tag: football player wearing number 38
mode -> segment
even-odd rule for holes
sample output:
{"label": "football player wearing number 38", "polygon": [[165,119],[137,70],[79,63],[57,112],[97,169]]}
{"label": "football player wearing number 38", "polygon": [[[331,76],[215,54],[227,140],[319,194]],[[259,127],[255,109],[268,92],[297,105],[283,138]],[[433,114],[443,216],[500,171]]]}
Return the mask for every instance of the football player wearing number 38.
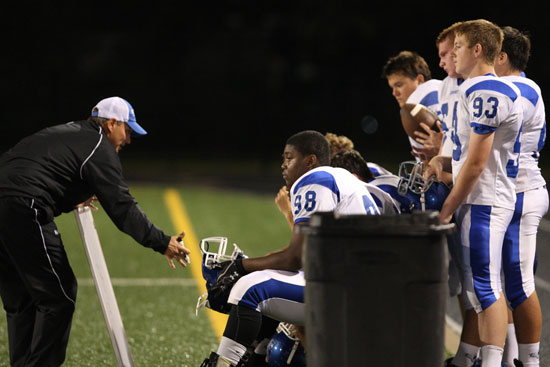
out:
{"label": "football player wearing number 38", "polygon": [[443,169],[453,171],[453,187],[440,212],[440,218],[443,223],[449,222],[454,213],[461,235],[464,252],[464,290],[467,300],[478,314],[479,320],[478,326],[481,345],[480,355],[482,366],[501,366],[502,354],[507,329],[507,307],[500,280],[504,235],[513,215],[516,198],[515,191],[519,155],[522,114],[519,89],[509,81],[495,76],[494,61],[501,48],[503,37],[501,28],[488,21],[479,19],[465,22],[456,27],[453,53],[456,57],[456,71],[465,78],[459,89],[458,119],[453,124],[452,138],[454,147],[451,157],[437,156],[431,160],[425,176],[435,174],[439,177]]}
{"label": "football player wearing number 38", "polygon": [[[228,301],[231,307],[227,324],[220,344],[216,353],[212,352],[209,358],[203,362],[202,366],[251,366],[250,361],[250,349],[258,335],[262,324],[262,316],[298,325],[304,325],[305,319],[304,289],[305,281],[302,265],[302,248],[305,236],[298,228],[308,222],[314,213],[320,211],[332,211],[341,215],[364,214],[379,214],[378,208],[363,182],[344,169],[329,166],[330,154],[329,145],[325,136],[316,131],[307,130],[297,133],[288,139],[283,152],[282,175],[290,193],[294,226],[288,246],[262,257],[235,260],[235,266],[231,266],[231,276],[239,278],[233,285]],[[231,284],[221,274],[216,282]]]}

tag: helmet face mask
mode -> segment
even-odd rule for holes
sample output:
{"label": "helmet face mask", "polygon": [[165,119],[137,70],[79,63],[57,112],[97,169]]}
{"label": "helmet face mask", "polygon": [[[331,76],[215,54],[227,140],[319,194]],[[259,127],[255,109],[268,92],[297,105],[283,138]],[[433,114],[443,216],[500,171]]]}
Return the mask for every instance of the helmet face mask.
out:
{"label": "helmet face mask", "polygon": [[434,175],[428,179],[423,178],[423,163],[415,161],[405,161],[400,164],[399,171],[399,181],[397,190],[400,195],[411,199],[411,206],[410,211],[417,210],[425,211],[426,210],[440,210],[444,202],[450,191],[449,187],[442,182],[437,181]]}
{"label": "helmet face mask", "polygon": [[[203,266],[212,269],[215,265],[225,261],[233,260],[239,257],[244,256],[243,251],[235,244],[233,244],[234,248],[230,256],[226,254],[227,246],[227,237],[209,237],[201,240],[200,247],[201,252],[203,255]],[[214,248],[217,243],[217,251],[213,252]]]}
{"label": "helmet face mask", "polygon": [[398,191],[401,195],[405,195],[407,190],[409,190],[416,194],[421,194],[426,192],[430,187],[435,180],[434,177],[427,179],[423,178],[423,163],[415,161],[407,161],[400,163],[398,176],[399,175],[400,179],[398,187]]}

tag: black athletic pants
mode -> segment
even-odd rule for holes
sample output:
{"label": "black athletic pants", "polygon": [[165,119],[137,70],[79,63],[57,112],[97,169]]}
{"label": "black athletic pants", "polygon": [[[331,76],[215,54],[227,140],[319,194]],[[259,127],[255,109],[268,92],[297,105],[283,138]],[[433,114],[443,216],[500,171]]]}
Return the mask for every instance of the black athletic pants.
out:
{"label": "black athletic pants", "polygon": [[15,197],[0,197],[0,294],[7,318],[10,359],[10,366],[15,367],[25,366],[60,367],[65,359],[77,291],[77,282],[66,255],[61,238],[53,221],[45,212],[36,207],[36,203],[31,199]]}

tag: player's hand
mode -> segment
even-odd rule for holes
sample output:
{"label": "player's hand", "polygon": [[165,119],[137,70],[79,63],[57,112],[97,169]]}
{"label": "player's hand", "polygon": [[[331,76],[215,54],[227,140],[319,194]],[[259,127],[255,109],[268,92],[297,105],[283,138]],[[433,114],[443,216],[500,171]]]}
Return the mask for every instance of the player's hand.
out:
{"label": "player's hand", "polygon": [[441,156],[436,156],[430,160],[425,166],[423,176],[426,180],[434,176],[436,177],[436,180],[441,181],[442,179],[443,168],[443,164],[441,160]]}
{"label": "player's hand", "polygon": [[421,121],[419,125],[425,132],[415,131],[414,133],[416,137],[415,140],[420,143],[423,144],[423,148],[421,150],[413,149],[413,155],[418,154],[422,154],[418,157],[424,160],[429,160],[438,154],[443,140],[444,135],[442,131],[442,126],[440,121],[436,121],[439,131],[435,131],[431,129],[428,125]]}
{"label": "player's hand", "polygon": [[276,205],[279,210],[285,217],[292,230],[293,227],[293,220],[289,192],[286,186],[283,186],[279,191],[276,196],[274,200]]}
{"label": "player's hand", "polygon": [[216,283],[209,289],[207,298],[209,303],[209,307],[214,310],[223,313],[229,313],[230,307],[227,303],[231,290],[234,285],[240,278],[248,273],[244,268],[242,264],[242,258],[223,262],[219,264],[220,270]]}
{"label": "player's hand", "polygon": [[98,200],[96,196],[95,195],[93,196],[84,202],[76,206],[77,208],[87,206],[91,208],[91,209],[95,211],[99,210],[100,209],[93,204],[94,203],[98,202]]}
{"label": "player's hand", "polygon": [[291,211],[290,199],[288,190],[286,186],[283,186],[279,191],[276,196],[275,199],[275,205],[276,203],[278,209],[284,214],[285,214]]}
{"label": "player's hand", "polygon": [[175,269],[176,267],[173,260],[175,260],[185,267],[190,263],[189,258],[190,250],[184,246],[182,239],[185,235],[185,232],[181,232],[179,236],[171,236],[169,244],[167,249],[165,253],[166,258],[167,258],[171,268]]}
{"label": "player's hand", "polygon": [[447,224],[451,222],[453,214],[446,214],[442,208],[442,210],[438,215],[440,223],[441,224]]}

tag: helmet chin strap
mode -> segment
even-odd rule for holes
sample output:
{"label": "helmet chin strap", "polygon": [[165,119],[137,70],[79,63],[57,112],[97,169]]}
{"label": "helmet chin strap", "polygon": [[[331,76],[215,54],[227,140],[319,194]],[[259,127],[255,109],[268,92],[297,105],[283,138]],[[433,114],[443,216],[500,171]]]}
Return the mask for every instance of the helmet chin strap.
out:
{"label": "helmet chin strap", "polygon": [[423,212],[425,212],[426,208],[425,199],[425,191],[422,191],[421,195],[420,193],[421,210]]}

